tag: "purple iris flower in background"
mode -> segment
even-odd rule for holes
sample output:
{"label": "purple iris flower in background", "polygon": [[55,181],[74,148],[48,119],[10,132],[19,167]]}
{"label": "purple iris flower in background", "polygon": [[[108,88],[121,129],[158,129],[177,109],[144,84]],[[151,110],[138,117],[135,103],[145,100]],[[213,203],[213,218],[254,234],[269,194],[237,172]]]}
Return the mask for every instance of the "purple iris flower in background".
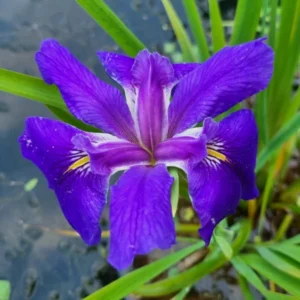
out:
{"label": "purple iris flower in background", "polygon": [[[68,108],[75,117],[107,133],[85,132],[65,123],[40,117],[29,117],[26,121],[26,127],[20,141],[23,155],[37,165],[48,179],[49,187],[55,191],[65,217],[88,245],[98,244],[101,234],[99,220],[106,202],[110,177],[118,171],[125,171],[110,189],[110,239],[109,262],[118,269],[124,269],[131,264],[136,254],[145,254],[156,248],[166,249],[175,243],[175,229],[171,211],[170,195],[173,179],[169,174],[167,167],[178,167],[186,172],[189,184],[189,193],[201,224],[200,235],[208,245],[215,226],[229,214],[234,213],[240,199],[248,200],[257,197],[258,191],[256,187],[254,170],[257,150],[257,130],[252,112],[245,109],[232,114],[218,123],[212,119],[241,101],[266,88],[271,78],[273,67],[273,51],[260,39],[237,46],[224,48],[204,63],[171,64],[166,57],[143,50],[134,58],[107,52],[99,52],[98,56],[108,74],[124,88],[126,98],[119,90],[101,81],[75,58],[69,51],[54,40],[50,39],[43,42],[40,50],[35,57],[44,81],[57,86]],[[203,127],[193,127],[203,120]]]}

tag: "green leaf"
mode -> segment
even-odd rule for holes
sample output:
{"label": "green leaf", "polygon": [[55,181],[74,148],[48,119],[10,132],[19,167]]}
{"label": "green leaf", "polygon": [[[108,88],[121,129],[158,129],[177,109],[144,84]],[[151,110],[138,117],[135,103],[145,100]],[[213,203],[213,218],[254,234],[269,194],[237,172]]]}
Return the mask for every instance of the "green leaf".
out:
{"label": "green leaf", "polygon": [[243,281],[244,286],[241,286],[243,293],[245,297],[245,300],[254,300],[254,297],[249,289],[247,285],[247,281],[253,285],[257,290],[269,300],[296,300],[298,297],[291,296],[283,294],[273,292],[269,291],[261,281],[260,279],[252,269],[245,263],[241,257],[238,256],[231,260],[231,261],[233,265],[236,270],[242,277],[244,282]]}
{"label": "green leaf", "polygon": [[177,295],[176,295],[170,300],[184,300],[186,295],[190,292],[192,286],[187,286],[189,287],[186,287],[180,291]]}
{"label": "green leaf", "polygon": [[285,121],[284,116],[289,107],[288,103],[290,100],[292,93],[292,83],[297,66],[300,50],[300,44],[298,38],[300,34],[300,0],[296,0],[292,1],[288,0],[281,0],[281,17],[280,26],[276,41],[275,53],[274,74],[269,88],[268,99],[269,118],[268,119],[270,132],[271,136],[275,134],[281,126],[283,121]]}
{"label": "green leaf", "polygon": [[299,256],[300,251],[300,247],[292,244],[282,243],[278,243],[280,244],[277,244],[270,246],[271,249],[284,255],[291,258],[292,259],[297,262],[300,263],[300,254]]}
{"label": "green leaf", "polygon": [[277,10],[278,0],[270,0],[271,2],[271,10],[270,23],[269,27],[270,27],[269,33],[268,40],[269,45],[273,48],[275,47],[276,31],[277,17]]}
{"label": "green leaf", "polygon": [[8,300],[10,299],[11,287],[10,282],[5,280],[0,280],[0,300]]}
{"label": "green leaf", "polygon": [[[266,294],[267,290],[265,286],[261,281],[260,279],[252,269],[238,256],[237,256],[231,260],[231,262],[233,265],[236,271],[241,275],[249,282],[259,291],[264,295]],[[253,300],[253,296],[252,294],[252,298]],[[250,290],[248,293],[250,292],[251,294]]]}
{"label": "green leaf", "polygon": [[214,239],[216,243],[219,247],[227,259],[231,259],[233,252],[231,245],[232,239],[233,241],[234,232],[231,230],[226,229],[225,226],[227,226],[226,222],[226,218],[225,220],[221,221],[214,231],[213,236]]}
{"label": "green leaf", "polygon": [[300,127],[300,113],[297,113],[294,117],[285,124],[269,142],[259,154],[257,160],[256,168],[256,172],[257,172],[264,166],[267,161],[271,159],[274,155],[290,137],[297,133]]}
{"label": "green leaf", "polygon": [[259,20],[261,8],[262,8],[263,0],[239,0],[237,6],[233,29],[233,32],[231,38],[231,45],[235,45],[252,40],[255,36],[256,30]]}
{"label": "green leaf", "polygon": [[223,253],[227,259],[230,259],[232,257],[233,253],[233,251],[230,245],[226,239],[222,236],[221,236],[214,234],[214,239]]}
{"label": "green leaf", "polygon": [[150,280],[176,263],[197,250],[204,247],[204,242],[200,242],[181,250],[174,253],[170,254],[163,258],[155,262],[140,268],[132,272],[127,274],[119,279],[111,283],[85,298],[87,300],[99,299],[104,300],[118,300],[126,296],[131,293],[140,286],[144,283]]}
{"label": "green leaf", "polygon": [[244,298],[244,300],[255,300],[254,296],[251,291],[249,287],[248,280],[247,282],[246,278],[239,273],[237,271],[237,277],[238,283],[239,285]]}
{"label": "green leaf", "polygon": [[179,199],[179,176],[177,171],[175,168],[171,168],[169,171],[170,175],[174,178],[174,180],[171,191],[171,197],[172,213],[173,217],[175,216],[177,211]]}
{"label": "green leaf", "polygon": [[296,278],[300,279],[300,266],[296,262],[290,261],[286,258],[281,256],[281,255],[275,253],[267,248],[263,247],[257,247],[256,249],[264,260],[268,262],[274,267],[278,269],[278,270]]}
{"label": "green leaf", "polygon": [[188,19],[191,30],[198,47],[199,55],[200,53],[200,60],[203,61],[207,60],[210,57],[209,52],[208,44],[205,36],[205,32],[202,24],[201,17],[199,13],[197,5],[195,0],[183,0],[183,5],[185,9]]}
{"label": "green leaf", "polygon": [[217,0],[210,0],[208,1],[209,5],[209,9],[210,21],[212,33],[212,41],[213,51],[216,52],[222,48],[226,45],[225,37],[223,28],[221,15],[219,5]]}
{"label": "green leaf", "polygon": [[24,189],[26,192],[30,192],[31,191],[36,187],[38,183],[38,179],[36,178],[32,178],[32,179],[28,181],[28,182],[24,184]]}
{"label": "green leaf", "polygon": [[128,55],[132,56],[136,56],[138,52],[147,47],[133,34],[133,33],[113,11],[107,6],[103,0],[75,0],[109,35]]}
{"label": "green leaf", "polygon": [[0,91],[2,91],[22,97],[40,102],[41,103],[62,109],[63,110],[67,111],[67,108],[56,86],[47,84],[42,80],[38,78],[31,76],[3,69],[0,68]]}
{"label": "green leaf", "polygon": [[100,131],[93,127],[86,124],[80,121],[73,116],[69,113],[64,101],[61,96],[56,86],[47,84],[42,80],[36,77],[31,76],[0,68],[0,90],[8,93],[36,101],[46,105],[58,118],[65,122],[75,126],[80,129],[87,131]]}
{"label": "green leaf", "polygon": [[[142,286],[135,290],[135,294],[142,296],[149,297],[157,297],[170,294],[191,285],[200,280],[200,279],[223,266],[228,260],[218,248],[215,248],[202,262],[187,270],[173,277],[169,278],[153,283]],[[235,223],[239,225],[238,235],[235,239],[232,244],[233,253],[235,254],[241,251],[244,245],[248,240],[249,236],[251,232],[251,226],[249,220],[244,220],[240,223]]]}
{"label": "green leaf", "polygon": [[186,31],[185,30],[180,19],[175,10],[170,0],[162,0],[162,3],[165,9],[170,21],[182,51],[184,61],[196,61],[196,58],[192,50],[193,46]]}
{"label": "green leaf", "polygon": [[263,276],[272,281],[284,289],[291,294],[296,296],[300,296],[300,289],[299,280],[280,271],[262,258],[262,257],[257,254],[246,254],[240,256],[244,262],[254,269]]}

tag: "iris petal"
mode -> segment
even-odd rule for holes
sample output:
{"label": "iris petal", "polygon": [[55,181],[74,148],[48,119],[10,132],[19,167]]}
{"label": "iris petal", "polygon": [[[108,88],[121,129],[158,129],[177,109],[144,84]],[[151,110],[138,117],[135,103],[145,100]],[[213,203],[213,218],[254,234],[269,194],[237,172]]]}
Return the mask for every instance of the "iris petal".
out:
{"label": "iris petal", "polygon": [[156,148],[154,152],[154,156],[155,160],[159,163],[164,163],[168,166],[178,167],[186,171],[189,165],[197,163],[203,159],[207,155],[206,146],[206,139],[205,135],[200,135],[199,137],[187,136],[182,136],[174,137],[163,142],[159,144]]}
{"label": "iris petal", "polygon": [[199,216],[201,224],[200,234],[207,244],[209,244],[215,226],[224,218],[234,212],[241,198],[245,200],[253,199],[258,196],[258,190],[255,183],[255,173],[254,173],[257,150],[257,129],[253,113],[249,110],[242,110],[233,113],[218,124],[211,119],[206,119],[204,122],[203,134],[207,137],[207,144],[208,154],[206,158],[199,163],[190,167],[188,171],[189,192],[192,199],[193,205]]}
{"label": "iris petal", "polygon": [[179,83],[176,88],[173,99],[169,107],[169,131],[168,136],[170,137],[191,127],[202,121],[207,117],[214,117],[227,110],[244,99],[253,95],[266,88],[271,78],[273,70],[273,50],[262,41],[261,39],[231,47],[226,47],[221,50],[204,63],[184,77]]}
{"label": "iris petal", "polygon": [[90,71],[83,65],[65,48],[52,38],[43,42],[40,50],[36,55],[36,60],[42,75],[46,83],[57,85],[70,111],[79,119],[104,131],[129,140],[134,142],[137,141],[132,118],[128,107],[123,96],[119,90],[101,81]]}
{"label": "iris petal", "polygon": [[[113,79],[120,84],[125,88],[127,88],[130,86],[132,79],[132,75],[131,70],[134,63],[135,59],[130,57],[112,52],[103,52],[96,52],[100,60],[108,75]],[[174,79],[176,82],[189,73],[201,65],[202,64],[196,63],[176,63],[172,65],[174,70]]]}
{"label": "iris petal", "polygon": [[[49,183],[49,187],[55,191],[62,210],[66,218],[70,224],[81,236],[84,241],[90,245],[95,244],[99,241],[101,233],[99,222],[101,213],[105,204],[108,181],[107,176],[101,176],[93,174],[90,169],[88,160],[74,167],[74,163],[87,156],[87,154],[80,150],[75,148],[71,140],[73,136],[83,132],[69,125],[56,121],[43,118],[32,117],[27,119],[26,123],[26,127],[23,134],[19,139],[23,156],[36,164],[44,174]],[[73,165],[72,169],[68,168]]]}
{"label": "iris petal", "polygon": [[137,94],[136,105],[136,118],[139,128],[142,142],[149,150],[153,150],[156,145],[164,139],[167,133],[167,112],[171,90],[170,82],[171,84],[175,75],[170,61],[157,53],[150,54],[147,50],[144,50],[139,53],[135,60],[132,70],[132,74],[133,78],[132,82],[135,88]]}
{"label": "iris petal", "polygon": [[89,155],[91,166],[91,170],[95,173],[103,175],[112,174],[118,171],[127,169],[132,166],[137,165],[149,165],[151,160],[151,155],[145,150],[138,145],[131,143],[126,140],[120,139],[107,134],[95,134],[88,136],[84,134],[77,134],[71,141],[80,149],[87,152]]}
{"label": "iris petal", "polygon": [[112,265],[118,269],[123,269],[128,267],[132,262],[136,254],[146,254],[157,248],[166,249],[175,243],[175,229],[171,211],[170,195],[170,191],[173,180],[164,165],[158,165],[154,167],[135,166],[130,169],[123,174],[115,186],[112,187],[111,194],[110,217],[110,226],[111,230],[110,247],[108,260]]}

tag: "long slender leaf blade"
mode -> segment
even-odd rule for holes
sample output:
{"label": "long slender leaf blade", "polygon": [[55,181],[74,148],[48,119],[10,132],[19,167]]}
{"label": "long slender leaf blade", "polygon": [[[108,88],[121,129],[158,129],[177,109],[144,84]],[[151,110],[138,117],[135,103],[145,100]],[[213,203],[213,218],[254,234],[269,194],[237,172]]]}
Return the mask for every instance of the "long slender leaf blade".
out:
{"label": "long slender leaf blade", "polygon": [[237,273],[237,277],[238,283],[240,287],[242,293],[244,297],[244,300],[255,300],[254,296],[251,291],[249,287],[249,285],[247,279],[243,276],[241,274]]}
{"label": "long slender leaf blade", "polygon": [[236,271],[245,278],[249,282],[259,291],[264,295],[267,293],[267,290],[265,286],[255,272],[238,256],[235,256],[231,261]]}
{"label": "long slender leaf blade", "polygon": [[289,275],[294,277],[300,279],[300,270],[299,266],[295,261],[294,265],[292,261],[289,261],[283,257],[264,247],[257,247],[256,249],[263,259],[270,263],[272,266],[288,274]]}
{"label": "long slender leaf blade", "polygon": [[272,281],[284,289],[291,294],[296,296],[300,296],[300,289],[299,280],[282,272],[281,272],[270,264],[257,254],[246,254],[240,256],[244,262],[254,269],[263,276]]}
{"label": "long slender leaf blade", "polygon": [[132,56],[136,56],[137,53],[146,47],[111,9],[107,5],[103,0],[75,0],[110,36],[128,55]]}
{"label": "long slender leaf blade", "polygon": [[269,45],[273,48],[275,47],[276,32],[277,16],[277,10],[278,0],[271,0],[271,8],[270,23],[269,27],[270,27],[269,31],[268,40]]}
{"label": "long slender leaf blade", "polygon": [[259,20],[261,8],[262,8],[263,0],[239,0],[238,3],[234,23],[233,31],[231,39],[231,45],[235,45],[251,40],[255,37],[256,30]]}
{"label": "long slender leaf blade", "polygon": [[284,255],[291,258],[292,259],[299,263],[300,263],[300,254],[299,256],[300,251],[300,247],[298,246],[288,244],[284,243],[278,243],[280,244],[276,244],[270,247],[271,249]]}
{"label": "long slender leaf blade", "polygon": [[[139,287],[134,293],[141,296],[150,297],[156,297],[170,294],[175,292],[185,287],[193,284],[208,274],[221,267],[228,260],[218,248],[215,248],[202,262],[179,274],[170,278],[164,279],[157,282],[144,285]],[[238,230],[238,235],[234,240],[232,244],[233,253],[234,255],[240,252],[244,245],[248,240],[249,236],[251,232],[251,226],[249,220],[244,220],[241,222],[236,224],[235,228],[231,227],[231,230]]]}
{"label": "long slender leaf blade", "polygon": [[171,300],[184,300],[186,295],[188,294],[191,289],[191,286],[189,286],[181,290],[178,294],[174,296]]}
{"label": "long slender leaf blade", "polygon": [[297,113],[293,118],[286,123],[270,141],[264,148],[258,156],[256,167],[256,172],[258,172],[264,165],[268,160],[270,160],[273,156],[281,147],[292,135],[296,134],[300,127],[300,113]]}
{"label": "long slender leaf blade", "polygon": [[181,48],[184,60],[185,61],[196,61],[196,58],[192,50],[192,44],[186,31],[170,0],[162,0],[162,3],[165,9],[171,23],[173,29],[177,38],[179,44]]}
{"label": "long slender leaf blade", "polygon": [[281,3],[281,18],[279,32],[275,49],[275,55],[274,74],[269,89],[270,91],[268,97],[269,119],[268,117],[270,134],[274,135],[280,127],[283,119],[281,116],[284,115],[286,110],[288,109],[288,105],[281,105],[290,100],[291,94],[291,86],[300,50],[300,46],[298,42],[298,38],[294,34],[300,34],[300,0],[288,1],[290,0],[283,0]]}
{"label": "long slender leaf blade", "polygon": [[50,105],[67,111],[67,108],[56,86],[52,85],[48,85],[42,80],[36,77],[31,76],[23,74],[0,68],[0,91],[2,91],[19,96],[29,99],[37,101],[46,105]]}
{"label": "long slender leaf blade", "polygon": [[208,1],[209,5],[209,9],[210,21],[212,33],[212,41],[213,51],[216,52],[225,46],[226,44],[225,36],[223,27],[222,23],[222,19],[220,11],[219,4],[217,0],[210,0]]}
{"label": "long slender leaf blade", "polygon": [[113,282],[85,298],[87,300],[118,300],[132,292],[140,286],[146,282],[150,280],[162,272],[188,255],[204,246],[204,242],[200,242],[186,248],[171,254],[151,264],[138,269],[128,274]]}
{"label": "long slender leaf blade", "polygon": [[198,46],[198,49],[200,56],[201,61],[204,61],[208,59],[210,55],[209,54],[209,50],[207,41],[205,36],[205,32],[202,24],[201,17],[199,13],[197,5],[195,0],[183,0],[183,4],[187,15],[190,27],[195,40]]}

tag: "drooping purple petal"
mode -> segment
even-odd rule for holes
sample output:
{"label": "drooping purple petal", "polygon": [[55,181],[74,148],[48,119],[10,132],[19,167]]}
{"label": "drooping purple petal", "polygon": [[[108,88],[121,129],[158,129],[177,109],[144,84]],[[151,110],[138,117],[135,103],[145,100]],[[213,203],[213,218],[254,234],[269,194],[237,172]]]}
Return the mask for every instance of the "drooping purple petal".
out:
{"label": "drooping purple petal", "polygon": [[110,228],[111,232],[110,245],[108,260],[113,266],[120,270],[128,267],[133,261],[135,255],[142,254],[146,254],[157,248],[166,249],[175,243],[175,229],[172,217],[170,199],[170,191],[173,180],[164,165],[157,165],[153,167],[136,166],[131,168],[122,175],[116,185],[112,187],[111,194],[110,217]]}
{"label": "drooping purple petal", "polygon": [[208,155],[198,164],[190,167],[187,172],[189,184],[189,192],[193,201],[193,205],[199,216],[201,224],[200,234],[207,244],[209,244],[214,227],[224,218],[230,214],[234,213],[240,199],[249,200],[258,196],[258,190],[256,186],[254,173],[258,139],[257,138],[257,129],[253,113],[249,110],[242,110],[233,113],[218,124],[209,118],[204,121],[203,133],[207,139],[207,151]]}
{"label": "drooping purple petal", "polygon": [[80,234],[82,238],[87,244],[91,245],[95,244],[99,241],[101,233],[99,222],[101,213],[105,204],[107,188],[107,176],[101,176],[93,174],[90,169],[87,154],[80,150],[75,148],[71,140],[75,134],[85,134],[76,128],[61,122],[37,117],[27,118],[25,130],[19,140],[23,156],[30,160],[38,166],[48,180],[49,187],[55,191],[62,210],[66,218],[72,227]]}
{"label": "drooping purple petal", "polygon": [[207,158],[196,166],[193,167],[188,173],[189,193],[192,200],[193,206],[199,217],[201,225],[201,227],[199,231],[200,235],[207,245],[209,244],[215,227],[219,222],[227,216],[234,213],[241,197],[241,186],[239,178],[227,164],[220,163],[213,159]]}
{"label": "drooping purple petal", "polygon": [[187,166],[193,164],[197,163],[203,159],[207,155],[206,146],[206,139],[205,135],[201,135],[197,138],[190,136],[182,136],[174,137],[170,139],[166,140],[158,145],[155,149],[154,154],[154,159],[159,163],[164,163],[168,166],[172,166],[180,168],[186,170]]}
{"label": "drooping purple petal", "polygon": [[102,175],[112,174],[120,170],[124,170],[135,165],[149,165],[151,161],[151,157],[150,154],[138,145],[131,143],[126,140],[119,139],[107,134],[94,134],[89,136],[82,134],[78,134],[71,140],[78,149],[88,152],[90,159],[91,169],[94,173]]}
{"label": "drooping purple petal", "polygon": [[149,150],[153,150],[155,146],[163,140],[167,133],[167,112],[172,84],[174,81],[174,72],[170,61],[165,57],[161,56],[157,53],[150,54],[147,50],[144,50],[139,53],[135,60],[132,70],[132,82],[137,94],[136,105],[136,119],[139,126],[140,134],[142,142]]}
{"label": "drooping purple petal", "polygon": [[132,118],[128,107],[123,96],[119,90],[101,81],[90,71],[83,65],[65,48],[56,41],[52,39],[48,39],[43,42],[40,50],[36,55],[36,60],[44,80],[49,84],[55,84],[59,89],[70,111],[79,119],[87,123],[97,127],[106,132],[111,133],[119,137],[127,139],[131,141],[137,141]]}
{"label": "drooping purple petal", "polygon": [[273,70],[273,50],[264,43],[263,39],[259,39],[251,42],[231,47],[226,47],[219,51],[214,56],[184,77],[179,83],[175,91],[173,99],[169,107],[169,131],[168,136],[170,137],[202,121],[207,117],[214,117],[227,110],[244,99],[253,95],[266,88],[271,78]]}
{"label": "drooping purple petal", "polygon": [[229,161],[231,167],[237,175],[241,182],[242,190],[241,198],[247,200],[255,198],[258,196],[258,190],[256,186],[255,173],[255,169],[258,141],[258,132],[254,116],[251,110],[244,109],[233,113],[223,120],[218,124],[210,119],[205,120],[203,132],[208,138],[208,147],[222,154],[224,154]]}

